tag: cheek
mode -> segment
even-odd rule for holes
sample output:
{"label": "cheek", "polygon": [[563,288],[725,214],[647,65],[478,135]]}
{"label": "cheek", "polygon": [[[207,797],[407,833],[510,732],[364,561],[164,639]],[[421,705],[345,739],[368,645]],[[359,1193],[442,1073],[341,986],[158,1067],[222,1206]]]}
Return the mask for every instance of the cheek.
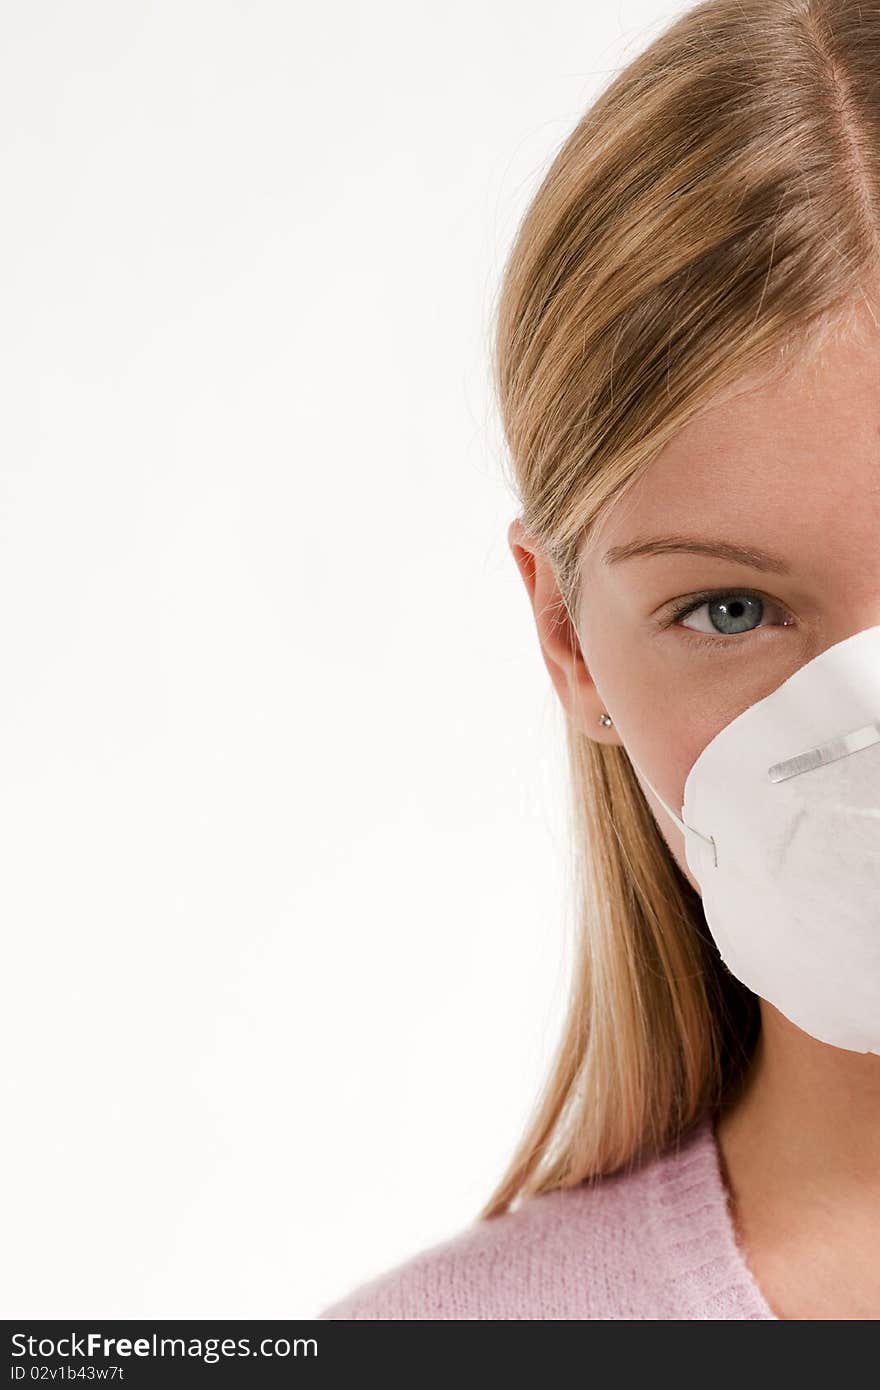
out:
{"label": "cheek", "polygon": [[664,838],[679,867],[698,892],[698,887],[686,864],[683,832],[646,784],[646,777],[670,806],[680,815],[686,778],[698,755],[715,731],[714,725],[705,723],[674,691],[645,679],[633,680],[630,671],[621,669],[618,674],[608,669],[604,684],[598,683],[619,739],[632,762],[634,774]]}
{"label": "cheek", "polygon": [[652,808],[663,826],[668,826],[676,842],[683,842],[683,833],[645,782],[646,777],[671,808],[681,815],[685,781],[701,750],[711,735],[689,724],[686,710],[677,710],[667,702],[660,704],[645,703],[640,695],[638,706],[628,713],[626,722],[615,721],[621,741],[634,765],[634,773]]}
{"label": "cheek", "polygon": [[[637,768],[634,773],[657,824],[659,831],[679,869],[698,896],[702,896],[701,886],[693,875],[686,858],[684,835],[679,827],[647,786]],[[671,806],[680,808],[682,791],[676,791],[675,786],[683,788],[689,765],[683,769],[674,770],[666,775],[665,784],[662,771],[658,770],[655,778],[652,769],[648,772],[658,789]]]}
{"label": "cheek", "polygon": [[[679,810],[687,773],[710,734],[682,696],[680,683],[652,677],[650,663],[627,651],[624,642],[619,642],[608,652],[603,663],[591,672],[604,706],[612,717],[620,741],[635,764],[640,783],[650,796],[640,772],[645,775],[674,809]],[[658,806],[665,819],[670,819],[652,796],[650,804]],[[674,822],[669,822],[677,833],[681,834]]]}
{"label": "cheek", "polygon": [[633,631],[632,618],[615,611],[613,602],[597,604],[583,633],[583,652],[603,708],[611,714],[618,737],[636,766],[636,775],[666,839],[683,866],[683,833],[643,782],[642,772],[672,807],[680,813],[685,779],[698,754],[725,720],[709,693],[682,679],[681,670],[652,648],[651,641]]}

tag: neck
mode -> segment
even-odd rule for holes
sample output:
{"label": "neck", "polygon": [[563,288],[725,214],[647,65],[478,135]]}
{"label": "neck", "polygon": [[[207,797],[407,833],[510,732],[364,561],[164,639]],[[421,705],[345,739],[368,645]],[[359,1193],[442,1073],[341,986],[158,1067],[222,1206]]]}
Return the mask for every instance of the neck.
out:
{"label": "neck", "polygon": [[796,1027],[772,1006],[761,1000],[761,1034],[746,1082],[739,1096],[719,1115],[718,1138],[731,1172],[759,1187],[779,1186],[774,1198],[784,1202],[809,1192],[829,1202],[865,1199],[880,1195],[880,1055],[851,1052],[822,1043]]}
{"label": "neck", "polygon": [[718,1115],[716,1133],[732,1201],[732,1214],[739,1241],[766,1300],[779,1318],[876,1318],[880,1312],[880,1108],[880,1056],[850,1052],[821,1043],[796,1028],[775,1009],[761,1001],[762,1032],[744,1088]]}

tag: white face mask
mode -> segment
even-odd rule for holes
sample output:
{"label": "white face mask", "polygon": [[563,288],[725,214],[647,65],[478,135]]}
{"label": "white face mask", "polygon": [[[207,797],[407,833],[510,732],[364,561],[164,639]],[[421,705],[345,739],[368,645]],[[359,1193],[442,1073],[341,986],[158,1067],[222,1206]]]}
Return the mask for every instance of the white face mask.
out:
{"label": "white face mask", "polygon": [[853,1051],[880,1054],[880,625],[862,630],[833,645],[796,670],[779,687],[735,717],[702,750],[687,775],[681,817],[674,812],[641,773],[642,778],[684,832],[686,861],[701,889],[704,914],[723,961],[734,976],[806,1032],[824,1042]]}

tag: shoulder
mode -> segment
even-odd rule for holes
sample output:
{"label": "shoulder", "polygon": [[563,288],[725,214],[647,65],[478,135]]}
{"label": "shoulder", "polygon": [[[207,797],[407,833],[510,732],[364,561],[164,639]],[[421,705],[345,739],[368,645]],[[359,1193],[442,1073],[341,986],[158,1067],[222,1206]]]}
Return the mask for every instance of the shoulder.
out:
{"label": "shoulder", "polygon": [[728,1312],[696,1312],[705,1291],[694,1271],[707,1265],[723,1289],[743,1275],[730,1247],[731,1231],[710,1123],[706,1120],[675,1148],[632,1169],[586,1183],[529,1197],[515,1210],[487,1220],[481,1219],[359,1286],[318,1314],[320,1319],[583,1319],[739,1316]]}

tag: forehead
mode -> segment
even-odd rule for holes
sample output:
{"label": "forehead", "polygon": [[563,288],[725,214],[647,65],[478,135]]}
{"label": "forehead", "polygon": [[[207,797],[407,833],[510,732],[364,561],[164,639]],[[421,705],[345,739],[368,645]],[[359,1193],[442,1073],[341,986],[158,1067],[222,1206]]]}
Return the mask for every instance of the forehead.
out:
{"label": "forehead", "polygon": [[716,397],[676,434],[627,493],[610,506],[590,538],[586,554],[590,563],[612,546],[639,538],[683,533],[744,542],[778,550],[784,539],[789,550],[828,542],[829,535],[848,539],[852,546],[875,552],[880,518],[880,327],[867,309],[855,316],[852,330],[830,337],[823,347],[777,379],[744,378],[723,396]]}

